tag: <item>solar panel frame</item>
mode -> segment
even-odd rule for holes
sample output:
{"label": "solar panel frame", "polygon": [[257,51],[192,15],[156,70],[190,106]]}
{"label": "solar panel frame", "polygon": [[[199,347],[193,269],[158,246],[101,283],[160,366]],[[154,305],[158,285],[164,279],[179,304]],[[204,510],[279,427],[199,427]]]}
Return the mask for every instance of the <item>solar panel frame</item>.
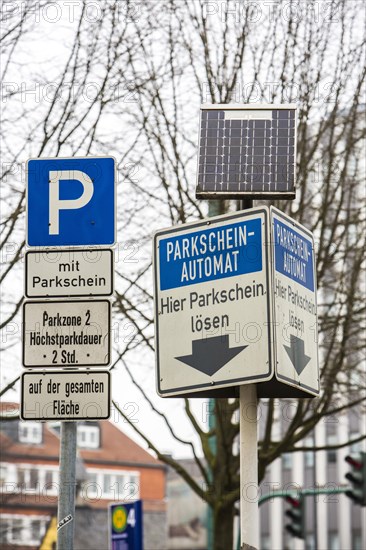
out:
{"label": "solar panel frame", "polygon": [[241,198],[266,199],[294,199],[296,191],[297,109],[296,104],[229,104],[201,104],[198,143],[197,176],[196,198],[201,199]]}

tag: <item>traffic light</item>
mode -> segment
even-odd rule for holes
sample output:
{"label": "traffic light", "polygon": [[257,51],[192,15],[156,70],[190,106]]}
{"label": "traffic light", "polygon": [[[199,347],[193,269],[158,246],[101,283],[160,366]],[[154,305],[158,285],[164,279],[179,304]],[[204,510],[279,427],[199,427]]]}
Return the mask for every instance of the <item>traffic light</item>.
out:
{"label": "traffic light", "polygon": [[301,495],[297,498],[290,496],[286,496],[286,501],[292,506],[285,513],[292,521],[290,524],[286,525],[286,530],[293,536],[301,539],[305,539],[305,498]]}
{"label": "traffic light", "polygon": [[351,483],[353,487],[349,490],[347,490],[345,494],[350,498],[357,504],[363,507],[366,506],[366,452],[362,452],[356,455],[349,455],[345,457],[346,461],[352,468],[351,472],[348,472],[345,476]]}

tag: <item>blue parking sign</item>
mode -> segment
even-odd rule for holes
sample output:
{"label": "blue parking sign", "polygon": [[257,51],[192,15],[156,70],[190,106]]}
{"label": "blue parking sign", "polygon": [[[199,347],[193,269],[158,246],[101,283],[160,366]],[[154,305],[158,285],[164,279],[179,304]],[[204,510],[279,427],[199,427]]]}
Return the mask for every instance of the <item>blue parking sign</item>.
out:
{"label": "blue parking sign", "polygon": [[138,500],[133,502],[114,503],[109,505],[109,550],[143,550],[143,522],[142,501]]}
{"label": "blue parking sign", "polygon": [[36,159],[29,160],[27,164],[27,246],[50,246],[113,245],[115,241],[115,161],[111,156],[90,158],[70,158]]}

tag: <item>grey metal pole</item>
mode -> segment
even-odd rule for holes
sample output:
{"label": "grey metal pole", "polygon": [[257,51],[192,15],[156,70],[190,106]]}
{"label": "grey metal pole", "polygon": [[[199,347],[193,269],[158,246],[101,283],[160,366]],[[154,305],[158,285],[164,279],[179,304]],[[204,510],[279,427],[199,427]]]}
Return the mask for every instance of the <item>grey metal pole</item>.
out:
{"label": "grey metal pole", "polygon": [[258,410],[257,391],[256,384],[240,385],[240,520],[241,542],[241,550],[257,550],[259,547],[259,511],[257,498],[258,484],[258,455],[257,432],[257,416]]}
{"label": "grey metal pole", "polygon": [[[213,530],[214,524],[213,511],[209,504],[207,507],[207,550],[213,550],[214,540],[214,535]],[[209,400],[209,415],[208,426],[210,431],[216,427],[215,406],[215,399],[211,398]],[[209,217],[217,216],[221,214],[221,201],[213,200],[209,202],[209,209],[208,213]],[[210,448],[215,456],[217,449],[217,445],[216,436],[214,436],[209,439],[209,444]],[[213,473],[208,465],[208,476],[211,484],[213,481]]]}
{"label": "grey metal pole", "polygon": [[[317,498],[314,498],[313,507],[314,505],[313,512],[313,521],[314,541],[314,545],[317,550],[318,546],[318,502]],[[313,477],[314,489],[317,482],[317,455],[315,449],[313,452]],[[315,435],[316,426],[313,430],[313,443],[314,449],[316,446],[316,433]]]}
{"label": "grey metal pole", "polygon": [[[255,384],[249,384],[240,386],[240,518],[241,550],[255,550],[259,548],[259,510],[256,498],[251,498],[250,491],[256,491],[258,486],[258,453],[257,430],[257,414],[258,410],[257,389]],[[239,210],[245,210],[253,208],[253,200],[248,198],[239,201]]]}
{"label": "grey metal pole", "polygon": [[60,458],[59,488],[58,509],[58,521],[57,544],[57,550],[73,550],[73,543],[75,515],[76,459],[77,422],[61,422]]}

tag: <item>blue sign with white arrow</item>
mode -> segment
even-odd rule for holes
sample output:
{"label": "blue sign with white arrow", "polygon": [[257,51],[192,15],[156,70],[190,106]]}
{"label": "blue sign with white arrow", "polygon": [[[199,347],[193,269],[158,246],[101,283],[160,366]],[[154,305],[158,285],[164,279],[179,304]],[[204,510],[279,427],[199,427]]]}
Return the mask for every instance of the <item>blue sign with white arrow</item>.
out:
{"label": "blue sign with white arrow", "polygon": [[115,241],[115,160],[110,157],[72,158],[36,159],[29,160],[27,164],[27,246],[70,246],[93,245],[113,245]]}

